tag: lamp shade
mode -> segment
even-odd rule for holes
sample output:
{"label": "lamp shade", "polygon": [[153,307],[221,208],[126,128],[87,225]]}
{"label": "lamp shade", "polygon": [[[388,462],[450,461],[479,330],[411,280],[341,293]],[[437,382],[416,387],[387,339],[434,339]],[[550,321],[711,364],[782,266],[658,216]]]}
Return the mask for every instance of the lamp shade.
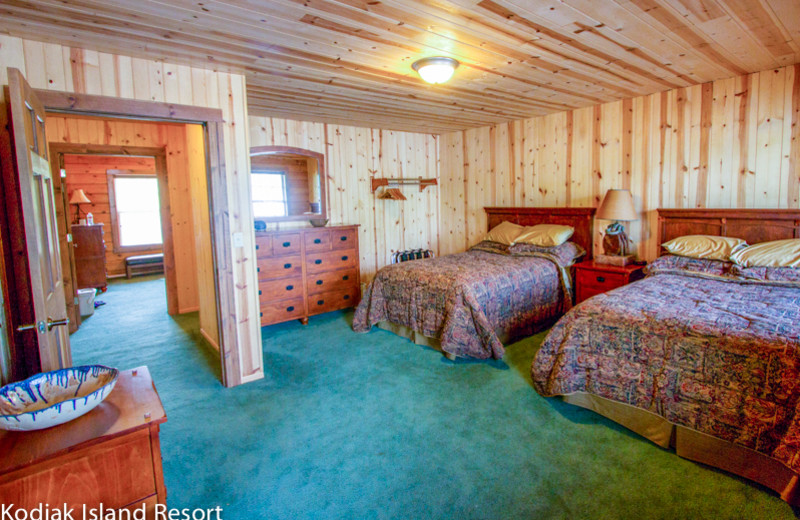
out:
{"label": "lamp shade", "polygon": [[91,203],[91,202],[86,195],[83,189],[78,189],[73,191],[69,203],[72,204],[82,204]]}
{"label": "lamp shade", "polygon": [[429,57],[417,61],[412,64],[412,68],[418,73],[423,80],[429,83],[436,84],[443,83],[449,80],[460,63],[456,60],[448,57]]}
{"label": "lamp shade", "polygon": [[621,221],[627,221],[638,220],[638,216],[635,210],[632,196],[629,190],[625,189],[610,189],[607,192],[598,210],[595,215],[597,219]]}

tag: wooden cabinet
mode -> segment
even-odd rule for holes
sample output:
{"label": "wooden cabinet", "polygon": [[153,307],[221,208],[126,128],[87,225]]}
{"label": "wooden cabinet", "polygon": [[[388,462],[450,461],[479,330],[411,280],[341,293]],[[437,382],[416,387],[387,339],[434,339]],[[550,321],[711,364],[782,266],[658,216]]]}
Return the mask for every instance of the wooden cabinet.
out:
{"label": "wooden cabinet", "polygon": [[623,267],[616,266],[588,261],[590,262],[581,262],[575,265],[576,289],[576,304],[596,295],[617,288],[644,277],[644,265],[630,265]]}
{"label": "wooden cabinet", "polygon": [[300,229],[288,231],[256,233],[256,249],[261,319],[261,326],[296,319],[306,324],[309,316],[340,309],[357,306],[360,296],[360,282],[358,238],[358,226],[333,226],[335,227]]}
{"label": "wooden cabinet", "polygon": [[15,508],[28,509],[47,503],[53,508],[65,505],[75,511],[75,518],[81,518],[84,504],[89,508],[119,509],[145,506],[151,513],[156,504],[166,504],[166,491],[163,478],[158,426],[166,421],[166,415],[146,366],[120,373],[116,387],[100,405],[84,416],[59,426],[34,432],[18,432],[0,431],[0,504],[14,504]]}
{"label": "wooden cabinet", "polygon": [[72,225],[71,229],[75,262],[77,288],[103,288],[107,286],[106,261],[103,224],[95,224],[93,225]]}

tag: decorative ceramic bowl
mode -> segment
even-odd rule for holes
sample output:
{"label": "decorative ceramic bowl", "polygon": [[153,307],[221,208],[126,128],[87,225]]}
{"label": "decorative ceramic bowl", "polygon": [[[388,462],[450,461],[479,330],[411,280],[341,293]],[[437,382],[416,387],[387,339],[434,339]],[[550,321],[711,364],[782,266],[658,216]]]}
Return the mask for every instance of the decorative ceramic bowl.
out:
{"label": "decorative ceramic bowl", "polygon": [[323,227],[327,224],[328,220],[329,219],[310,219],[310,223],[315,227]]}
{"label": "decorative ceramic bowl", "polygon": [[35,375],[23,381],[7,385],[0,389],[0,429],[20,431],[38,430],[62,424],[85,414],[102,402],[115,386],[119,372],[115,369],[99,365],[89,365],[63,369]]}

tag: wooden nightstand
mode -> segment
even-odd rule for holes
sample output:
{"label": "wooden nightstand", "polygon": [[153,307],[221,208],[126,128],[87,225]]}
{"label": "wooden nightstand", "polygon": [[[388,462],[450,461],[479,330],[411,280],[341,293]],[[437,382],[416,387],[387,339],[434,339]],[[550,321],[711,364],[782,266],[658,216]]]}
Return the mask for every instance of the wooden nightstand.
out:
{"label": "wooden nightstand", "polygon": [[622,267],[588,261],[575,264],[575,282],[576,304],[591,297],[622,286],[645,277],[643,272],[645,265],[638,265],[634,264]]}

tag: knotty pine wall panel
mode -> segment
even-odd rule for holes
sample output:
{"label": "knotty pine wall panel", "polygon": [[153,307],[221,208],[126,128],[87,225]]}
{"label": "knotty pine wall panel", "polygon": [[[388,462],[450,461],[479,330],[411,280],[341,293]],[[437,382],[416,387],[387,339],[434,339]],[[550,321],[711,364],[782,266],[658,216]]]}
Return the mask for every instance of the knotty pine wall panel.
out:
{"label": "knotty pine wall panel", "polygon": [[260,331],[258,324],[258,304],[252,214],[249,198],[249,147],[245,79],[243,75],[126,56],[92,51],[0,35],[0,84],[7,84],[6,67],[18,67],[34,88],[102,95],[146,101],[160,101],[220,109],[224,120],[224,152],[230,227],[231,233],[242,233],[242,247],[233,247],[232,275],[235,288],[234,308],[221,310],[222,320],[233,320],[238,330],[239,345],[229,347],[232,352],[238,351],[241,382],[246,382],[264,377]]}
{"label": "knotty pine wall panel", "polygon": [[[441,212],[443,225],[439,238],[441,254],[461,251],[478,241],[486,229],[484,205],[569,206],[598,206],[608,188],[630,188],[641,219],[628,225],[640,256],[650,261],[658,255],[656,208],[799,208],[800,200],[800,64],[713,82],[519,121],[441,135]],[[597,221],[595,247],[599,247],[599,232],[608,223]]]}
{"label": "knotty pine wall panel", "polygon": [[[406,249],[427,248],[439,253],[439,186],[429,187],[422,192],[415,186],[400,187],[407,201],[379,200],[371,191],[370,177],[438,178],[439,137],[428,134],[402,132],[250,116],[250,137],[252,146],[288,146],[304,148],[325,154],[327,174],[327,200],[330,225],[359,224],[359,237],[361,272],[362,281],[369,281],[380,267],[387,265],[393,252]],[[268,229],[283,229],[300,226],[309,226],[307,222],[268,224]]]}

